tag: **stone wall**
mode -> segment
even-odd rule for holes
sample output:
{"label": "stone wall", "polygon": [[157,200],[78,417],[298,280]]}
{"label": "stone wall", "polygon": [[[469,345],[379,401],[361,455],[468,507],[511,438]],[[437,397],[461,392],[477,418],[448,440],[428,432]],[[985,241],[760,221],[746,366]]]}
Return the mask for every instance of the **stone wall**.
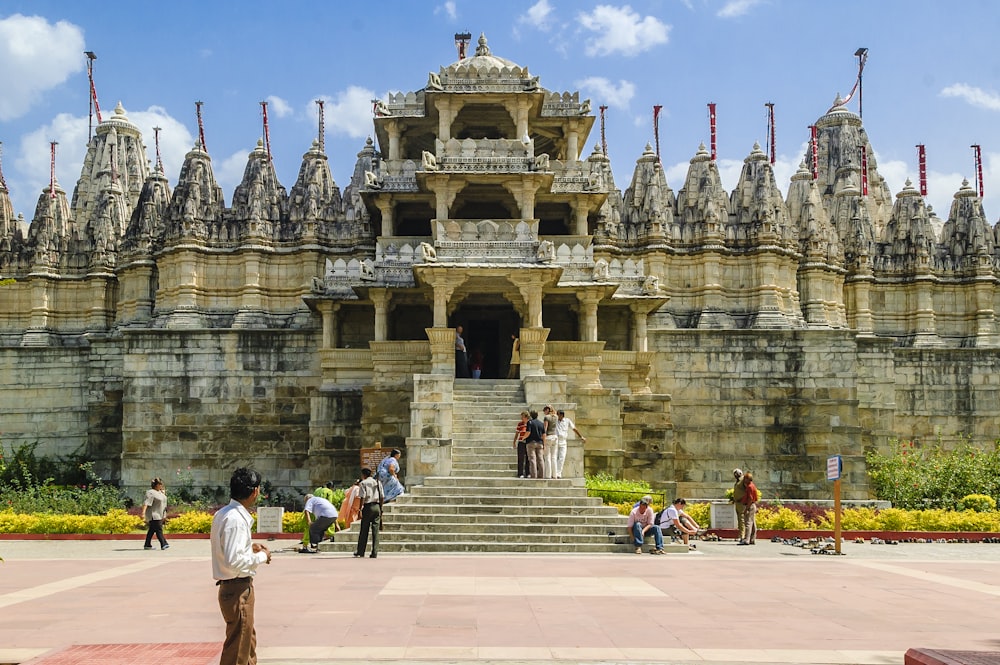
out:
{"label": "stone wall", "polygon": [[90,369],[90,349],[85,346],[71,347],[45,347],[31,348],[0,346],[0,426],[0,440],[7,451],[27,444],[38,443],[36,453],[45,456],[61,456],[86,451],[90,440],[91,416],[89,411]]}
{"label": "stone wall", "polygon": [[147,485],[152,476],[170,476],[177,469],[189,470],[195,486],[227,487],[232,468],[250,464],[278,488],[309,486],[309,469],[311,401],[319,384],[317,333],[303,331],[243,330],[201,330],[193,331],[125,331],[124,340],[122,485],[133,493]]}
{"label": "stone wall", "polygon": [[845,498],[866,498],[867,488],[858,406],[857,347],[849,333],[832,331],[793,332],[660,330],[650,336],[651,350],[658,351],[654,360],[656,381],[652,393],[670,395],[674,445],[673,468],[680,496],[710,497],[723,491],[734,467],[753,470],[764,496],[825,497],[830,491],[825,479],[825,458],[836,453],[844,457]]}

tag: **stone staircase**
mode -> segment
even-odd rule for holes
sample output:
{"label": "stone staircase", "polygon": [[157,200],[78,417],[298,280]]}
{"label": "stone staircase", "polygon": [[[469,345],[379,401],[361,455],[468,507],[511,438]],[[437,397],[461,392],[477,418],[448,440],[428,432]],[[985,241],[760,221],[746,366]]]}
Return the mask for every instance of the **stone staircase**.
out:
{"label": "stone staircase", "polygon": [[[384,507],[379,551],[388,552],[601,553],[632,552],[625,528],[626,518],[597,498],[588,497],[582,479],[538,480],[516,478],[516,451],[512,446],[514,429],[522,410],[528,410],[520,380],[470,380],[455,381],[452,476],[426,478],[424,485],[408,487],[405,494]],[[356,522],[347,530],[337,533],[334,541],[320,544],[323,552],[353,552],[356,546],[360,522]]]}

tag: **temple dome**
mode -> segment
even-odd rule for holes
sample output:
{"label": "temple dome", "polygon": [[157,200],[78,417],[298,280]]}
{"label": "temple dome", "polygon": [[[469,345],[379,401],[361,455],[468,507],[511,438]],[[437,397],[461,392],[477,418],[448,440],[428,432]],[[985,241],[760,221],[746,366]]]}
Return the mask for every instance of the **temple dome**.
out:
{"label": "temple dome", "polygon": [[492,54],[490,49],[487,44],[487,40],[484,33],[481,33],[475,53],[472,57],[464,58],[453,63],[446,68],[447,70],[454,71],[470,68],[481,70],[487,70],[492,67],[499,69],[508,68],[518,68],[519,66],[512,61]]}

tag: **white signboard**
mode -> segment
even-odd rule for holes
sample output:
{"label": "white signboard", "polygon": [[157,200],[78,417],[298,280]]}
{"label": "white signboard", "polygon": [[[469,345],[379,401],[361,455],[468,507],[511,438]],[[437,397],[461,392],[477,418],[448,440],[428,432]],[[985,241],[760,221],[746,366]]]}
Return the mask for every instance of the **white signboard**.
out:
{"label": "white signboard", "polygon": [[841,455],[835,455],[827,459],[827,480],[839,480],[841,476]]}
{"label": "white signboard", "polygon": [[284,507],[257,507],[257,533],[281,533],[283,529],[283,521]]}
{"label": "white signboard", "polygon": [[711,528],[716,529],[737,529],[737,523],[734,504],[730,503],[712,503],[710,506],[710,516]]}

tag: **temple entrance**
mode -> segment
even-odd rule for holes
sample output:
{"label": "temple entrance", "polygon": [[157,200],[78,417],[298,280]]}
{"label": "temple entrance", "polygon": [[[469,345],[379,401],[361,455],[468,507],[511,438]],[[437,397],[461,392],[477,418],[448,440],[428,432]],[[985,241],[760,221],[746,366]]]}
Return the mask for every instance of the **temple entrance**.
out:
{"label": "temple entrance", "polygon": [[520,318],[509,303],[487,303],[469,298],[451,316],[450,326],[462,325],[464,329],[464,337],[471,365],[477,351],[482,355],[482,379],[506,378],[509,366],[512,334],[518,334],[521,324]]}

